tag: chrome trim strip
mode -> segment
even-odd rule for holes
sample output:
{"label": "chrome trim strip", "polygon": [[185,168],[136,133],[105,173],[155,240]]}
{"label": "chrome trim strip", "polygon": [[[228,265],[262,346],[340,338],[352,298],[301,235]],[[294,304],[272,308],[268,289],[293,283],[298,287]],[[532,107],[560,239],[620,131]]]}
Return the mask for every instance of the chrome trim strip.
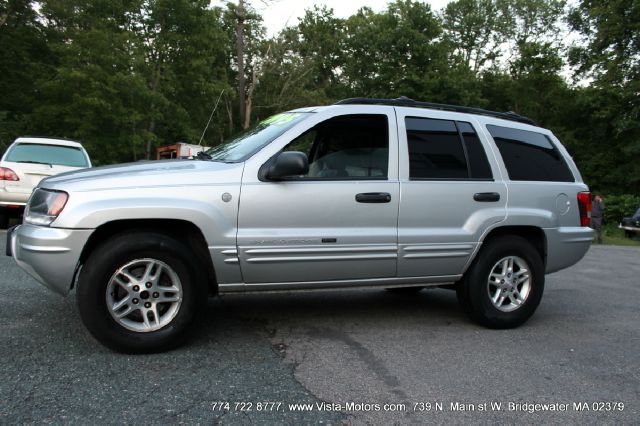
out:
{"label": "chrome trim strip", "polygon": [[286,254],[309,253],[357,253],[389,251],[396,252],[398,248],[394,245],[389,245],[387,246],[367,246],[345,247],[319,247],[311,248],[307,247],[303,248],[265,248],[249,249],[243,250],[243,253],[248,254]]}
{"label": "chrome trim strip", "polygon": [[391,259],[397,259],[397,253],[390,253],[388,254],[356,255],[330,256],[300,256],[276,257],[250,258],[246,259],[246,262],[251,263],[267,263],[290,262],[299,262],[322,261],[332,261],[355,260],[368,260]]}
{"label": "chrome trim strip", "polygon": [[590,237],[574,237],[576,238],[571,238],[562,240],[563,243],[579,243],[592,242],[594,238]]}
{"label": "chrome trim strip", "polygon": [[440,253],[416,253],[404,255],[403,256],[404,259],[417,259],[430,258],[453,257],[462,257],[469,256],[469,252],[442,252]]}
{"label": "chrome trim strip", "polygon": [[252,283],[248,284],[240,283],[235,283],[219,284],[219,293],[250,292],[301,290],[342,289],[365,288],[375,288],[397,286],[430,286],[449,285],[459,280],[463,275],[453,275],[451,276],[413,277],[345,280],[306,282],[266,283]]}
{"label": "chrome trim strip", "polygon": [[33,252],[59,253],[63,253],[68,252],[71,250],[70,248],[53,246],[53,247],[40,246],[24,244],[21,244],[20,247],[25,250]]}
{"label": "chrome trim strip", "polygon": [[428,251],[451,250],[469,250],[474,248],[474,244],[430,244],[428,245],[411,245],[401,246],[403,251]]}

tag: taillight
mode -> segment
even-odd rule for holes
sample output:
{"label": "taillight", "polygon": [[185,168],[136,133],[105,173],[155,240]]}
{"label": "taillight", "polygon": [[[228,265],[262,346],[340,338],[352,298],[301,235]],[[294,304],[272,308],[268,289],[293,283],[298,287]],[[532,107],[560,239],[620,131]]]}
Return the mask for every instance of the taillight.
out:
{"label": "taillight", "polygon": [[577,194],[577,198],[580,217],[580,222],[581,226],[585,226],[586,227],[590,226],[590,218],[592,207],[591,196],[591,192],[581,192]]}
{"label": "taillight", "polygon": [[15,172],[11,169],[3,167],[0,167],[0,180],[15,181],[19,181],[19,178]]}

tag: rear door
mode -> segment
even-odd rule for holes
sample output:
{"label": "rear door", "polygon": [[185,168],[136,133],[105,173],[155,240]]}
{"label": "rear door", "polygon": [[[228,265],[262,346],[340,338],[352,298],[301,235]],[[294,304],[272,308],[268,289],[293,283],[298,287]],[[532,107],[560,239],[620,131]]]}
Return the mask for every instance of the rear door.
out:
{"label": "rear door", "polygon": [[399,248],[398,277],[431,276],[449,277],[460,274],[476,248],[483,232],[493,224],[504,220],[506,213],[507,189],[505,184],[499,180],[500,174],[487,143],[480,136],[478,123],[467,115],[428,110],[397,108],[400,155],[400,183],[401,203],[399,213]]}

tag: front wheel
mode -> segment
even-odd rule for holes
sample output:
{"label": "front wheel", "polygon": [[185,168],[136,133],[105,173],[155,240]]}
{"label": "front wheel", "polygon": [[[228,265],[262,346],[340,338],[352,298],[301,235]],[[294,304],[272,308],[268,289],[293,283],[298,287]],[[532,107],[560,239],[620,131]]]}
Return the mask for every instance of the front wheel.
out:
{"label": "front wheel", "polygon": [[501,329],[517,327],[532,316],[540,302],[544,289],[544,266],[539,253],[526,239],[516,236],[503,236],[487,242],[457,287],[458,298],[465,312],[475,321],[484,326]]}
{"label": "front wheel", "polygon": [[201,269],[190,254],[189,248],[170,236],[154,232],[134,232],[115,236],[97,247],[86,261],[80,274],[76,296],[82,321],[93,336],[107,347],[124,352],[154,352],[167,349],[179,343],[207,296]]}

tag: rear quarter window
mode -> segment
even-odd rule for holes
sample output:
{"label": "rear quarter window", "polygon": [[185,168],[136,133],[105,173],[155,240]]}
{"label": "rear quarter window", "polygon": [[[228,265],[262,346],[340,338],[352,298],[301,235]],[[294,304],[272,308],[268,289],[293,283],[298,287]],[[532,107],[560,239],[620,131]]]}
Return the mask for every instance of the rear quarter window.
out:
{"label": "rear quarter window", "polygon": [[516,181],[541,181],[574,182],[575,180],[561,153],[546,135],[536,132],[493,125],[486,125],[496,144],[504,161],[510,179]]}

